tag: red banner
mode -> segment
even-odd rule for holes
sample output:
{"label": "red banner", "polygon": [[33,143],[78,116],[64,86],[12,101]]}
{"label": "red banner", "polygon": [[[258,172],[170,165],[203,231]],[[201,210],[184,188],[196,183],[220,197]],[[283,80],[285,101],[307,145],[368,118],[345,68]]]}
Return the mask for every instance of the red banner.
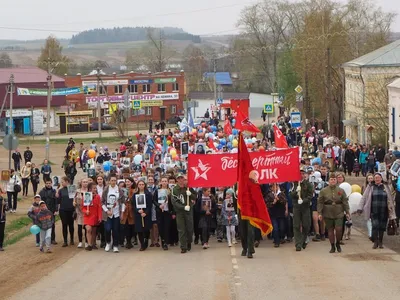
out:
{"label": "red banner", "polygon": [[[188,185],[191,187],[220,187],[231,186],[237,183],[238,179],[237,169],[238,167],[238,157],[237,153],[224,153],[222,154],[211,154],[207,155],[189,154],[188,161]],[[250,157],[254,168],[258,174],[258,180],[260,184],[283,182],[291,182],[301,180],[299,156],[299,147],[274,151],[256,152],[251,152]]]}

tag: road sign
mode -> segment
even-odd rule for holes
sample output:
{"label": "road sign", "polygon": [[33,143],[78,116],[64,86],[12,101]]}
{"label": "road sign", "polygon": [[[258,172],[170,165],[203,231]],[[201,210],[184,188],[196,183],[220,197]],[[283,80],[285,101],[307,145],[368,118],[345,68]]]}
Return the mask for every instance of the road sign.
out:
{"label": "road sign", "polygon": [[296,94],[296,102],[302,102],[303,100],[303,95],[301,94]]}
{"label": "road sign", "polygon": [[11,134],[7,134],[3,139],[3,145],[5,149],[10,150],[16,150],[19,144],[19,141],[17,136]]}
{"label": "road sign", "polygon": [[264,113],[271,114],[274,112],[274,105],[272,104],[264,104]]}
{"label": "road sign", "polygon": [[223,104],[223,99],[222,98],[218,98],[217,101],[217,105],[219,105]]}
{"label": "road sign", "polygon": [[292,127],[301,127],[301,113],[299,112],[292,112],[291,115],[291,123]]}
{"label": "road sign", "polygon": [[296,93],[300,94],[301,92],[302,94],[303,89],[299,84],[295,89]]}
{"label": "road sign", "polygon": [[141,109],[142,105],[141,104],[141,100],[133,100],[132,103],[132,108],[135,109]]}

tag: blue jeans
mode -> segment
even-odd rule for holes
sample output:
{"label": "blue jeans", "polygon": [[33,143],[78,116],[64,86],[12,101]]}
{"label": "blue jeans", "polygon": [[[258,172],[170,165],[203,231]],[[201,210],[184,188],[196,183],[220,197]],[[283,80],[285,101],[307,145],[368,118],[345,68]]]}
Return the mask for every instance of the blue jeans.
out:
{"label": "blue jeans", "polygon": [[106,222],[105,225],[105,229],[106,243],[109,244],[111,243],[111,236],[112,234],[113,246],[114,247],[118,247],[119,245],[119,241],[120,221],[120,217],[116,217],[110,218],[108,217]]}
{"label": "blue jeans", "polygon": [[281,239],[284,239],[285,235],[285,224],[287,221],[285,217],[279,217],[277,218],[271,218],[272,223],[273,227],[273,231],[272,235],[273,235],[274,244],[280,244]]}
{"label": "blue jeans", "polygon": [[368,168],[367,165],[367,163],[363,163],[362,165],[361,163],[362,175],[365,176],[366,176]]}

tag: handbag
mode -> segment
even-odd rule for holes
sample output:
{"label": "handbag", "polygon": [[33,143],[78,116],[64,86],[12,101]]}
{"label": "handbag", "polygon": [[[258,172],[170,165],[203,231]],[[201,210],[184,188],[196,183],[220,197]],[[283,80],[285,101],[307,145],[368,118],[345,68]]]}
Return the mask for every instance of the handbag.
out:
{"label": "handbag", "polygon": [[[15,183],[14,186],[14,192],[18,193],[21,192],[21,186],[19,184]],[[16,175],[15,177],[15,182],[16,180]]]}
{"label": "handbag", "polygon": [[387,228],[387,235],[391,236],[395,235],[396,231],[396,225],[395,220],[389,220]]}

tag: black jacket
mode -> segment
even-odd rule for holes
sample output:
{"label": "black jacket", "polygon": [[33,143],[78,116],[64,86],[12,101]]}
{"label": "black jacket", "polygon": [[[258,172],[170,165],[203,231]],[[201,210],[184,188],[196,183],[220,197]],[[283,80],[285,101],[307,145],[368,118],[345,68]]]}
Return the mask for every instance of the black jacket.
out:
{"label": "black jacket", "polygon": [[33,154],[31,150],[27,150],[24,152],[24,156],[25,162],[30,162],[32,160],[33,156]]}
{"label": "black jacket", "polygon": [[[0,219],[0,223],[5,223],[6,221],[6,214],[7,206],[8,206],[6,201],[0,196]],[[3,207],[3,209],[1,209],[2,205]],[[5,201],[4,202],[4,203],[1,202]]]}
{"label": "black jacket", "polygon": [[137,212],[140,210],[136,208],[136,196],[138,193],[134,194],[131,200],[134,217],[135,223],[135,231],[138,232],[150,231],[152,227],[152,213],[153,197],[151,193],[147,191],[145,191],[146,199],[146,208],[142,210],[146,213],[146,216],[142,219],[144,219],[144,227],[143,227],[141,215]]}
{"label": "black jacket", "polygon": [[65,171],[66,176],[71,179],[72,179],[76,176],[77,172],[77,170],[75,166],[67,166],[66,170]]}
{"label": "black jacket", "polygon": [[56,191],[52,188],[49,189],[45,187],[40,191],[39,195],[41,196],[41,200],[43,200],[46,204],[47,208],[53,213],[57,211],[58,211],[58,202],[56,198]]}
{"label": "black jacket", "polygon": [[59,210],[62,211],[74,211],[75,209],[75,207],[73,205],[73,199],[71,198],[69,198],[68,189],[67,187],[64,187],[59,190],[59,194],[58,203],[60,205]]}
{"label": "black jacket", "polygon": [[12,159],[16,162],[18,162],[22,160],[22,157],[20,153],[18,152],[14,152],[12,155]]}

